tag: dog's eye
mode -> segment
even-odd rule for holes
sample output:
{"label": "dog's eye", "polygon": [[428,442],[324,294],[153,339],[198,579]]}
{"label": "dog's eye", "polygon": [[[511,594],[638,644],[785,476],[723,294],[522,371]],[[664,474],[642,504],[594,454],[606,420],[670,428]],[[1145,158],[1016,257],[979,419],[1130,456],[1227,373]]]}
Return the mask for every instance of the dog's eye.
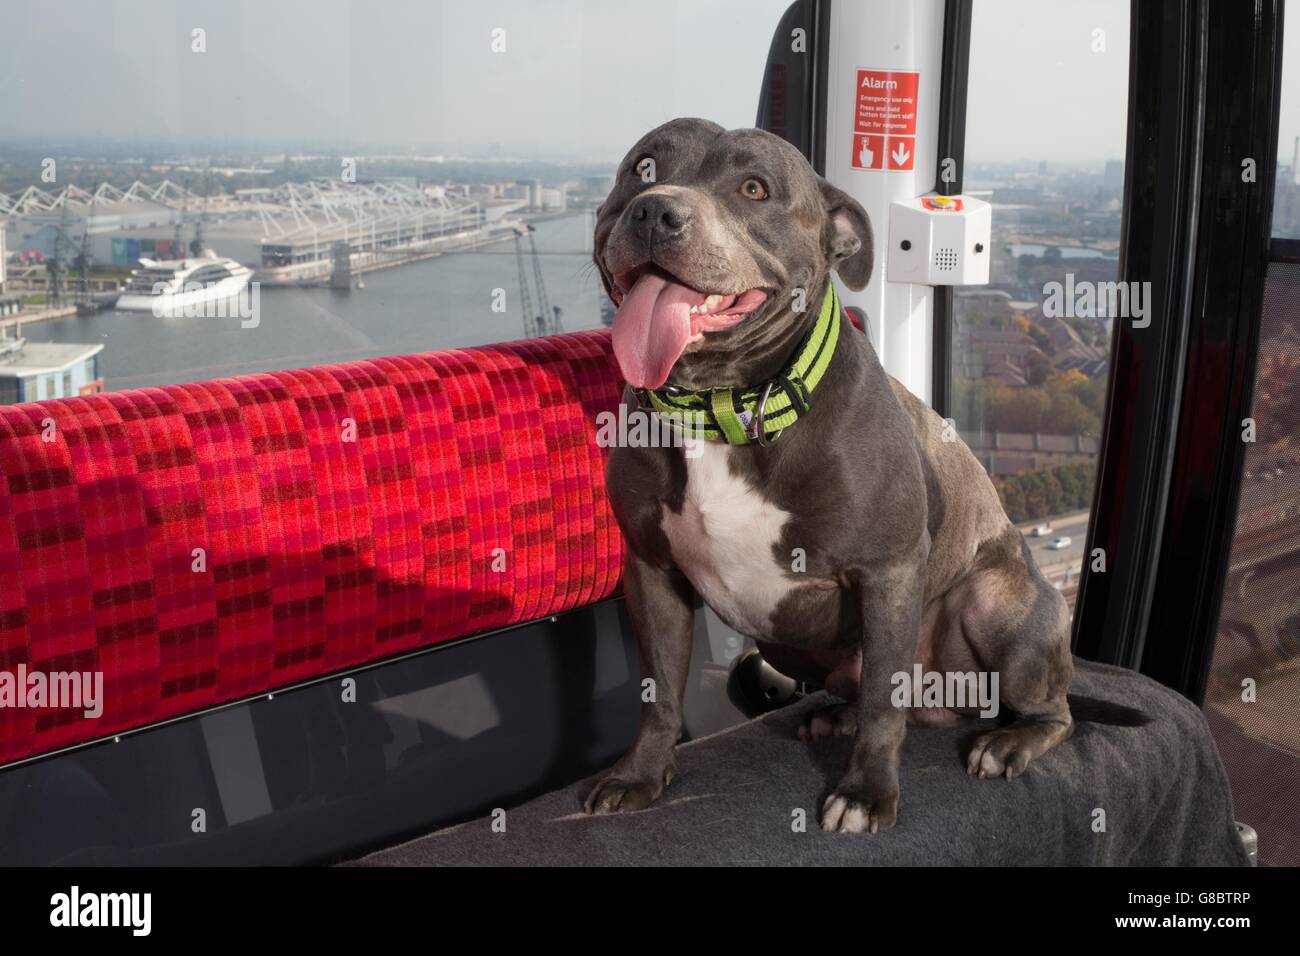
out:
{"label": "dog's eye", "polygon": [[768,199],[768,192],[766,186],[758,178],[749,178],[744,181],[741,186],[740,191],[746,198],[757,201]]}

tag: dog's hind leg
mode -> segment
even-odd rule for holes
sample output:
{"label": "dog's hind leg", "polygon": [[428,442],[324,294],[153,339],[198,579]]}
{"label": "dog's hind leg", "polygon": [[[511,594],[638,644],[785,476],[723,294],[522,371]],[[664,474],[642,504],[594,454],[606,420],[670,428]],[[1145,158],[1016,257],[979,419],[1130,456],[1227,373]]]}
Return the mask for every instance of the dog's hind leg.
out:
{"label": "dog's hind leg", "polygon": [[861,650],[796,648],[762,640],[755,642],[765,662],[780,673],[809,685],[822,688],[846,702],[833,705],[810,712],[803,720],[797,732],[800,739],[811,740],[829,736],[852,736],[857,730],[857,701],[861,667]]}
{"label": "dog's hind leg", "polygon": [[1059,592],[1040,574],[1018,533],[1011,529],[1020,544],[1007,558],[977,572],[964,587],[960,622],[967,644],[984,667],[998,675],[1000,705],[1011,711],[1015,719],[1009,724],[977,737],[966,760],[969,774],[983,778],[1017,776],[1036,758],[1071,736],[1073,724],[1066,696],[1073,672],[1069,644],[1069,609]]}
{"label": "dog's hind leg", "polygon": [[969,774],[983,778],[1006,776],[1009,780],[1022,773],[1030,761],[1046,752],[1069,737],[1073,726],[1069,710],[1063,695],[1041,703],[1013,707],[1019,716],[1010,724],[982,735],[976,740],[968,756],[967,769]]}
{"label": "dog's hind leg", "polygon": [[802,740],[812,740],[833,736],[855,736],[857,729],[857,704],[852,702],[834,705],[811,712],[803,720],[798,730],[798,737]]}

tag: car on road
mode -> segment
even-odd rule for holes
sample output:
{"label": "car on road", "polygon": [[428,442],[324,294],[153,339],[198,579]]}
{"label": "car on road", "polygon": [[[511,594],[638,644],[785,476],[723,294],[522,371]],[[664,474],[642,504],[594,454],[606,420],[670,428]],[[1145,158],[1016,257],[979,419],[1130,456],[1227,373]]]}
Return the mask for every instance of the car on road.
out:
{"label": "car on road", "polygon": [[1073,539],[1068,536],[1061,536],[1054,539],[1051,543],[1046,546],[1051,550],[1063,550],[1071,545]]}

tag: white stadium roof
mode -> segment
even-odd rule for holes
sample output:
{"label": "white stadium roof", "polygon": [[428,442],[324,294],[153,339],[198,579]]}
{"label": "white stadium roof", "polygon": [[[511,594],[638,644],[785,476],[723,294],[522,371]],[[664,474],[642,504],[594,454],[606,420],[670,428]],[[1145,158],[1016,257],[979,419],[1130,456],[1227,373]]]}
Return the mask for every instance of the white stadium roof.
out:
{"label": "white stadium roof", "polygon": [[71,215],[98,218],[133,207],[164,207],[183,210],[189,218],[205,217],[214,223],[248,222],[267,240],[277,241],[311,237],[322,239],[345,236],[395,223],[416,221],[437,222],[473,214],[479,205],[474,200],[449,196],[440,188],[421,189],[402,182],[351,183],[335,179],[316,180],[204,197],[167,179],[153,184],[136,181],[124,190],[104,182],[92,191],[71,185],[55,193],[32,186],[19,193],[0,193],[0,215],[48,218],[51,213],[66,211]]}

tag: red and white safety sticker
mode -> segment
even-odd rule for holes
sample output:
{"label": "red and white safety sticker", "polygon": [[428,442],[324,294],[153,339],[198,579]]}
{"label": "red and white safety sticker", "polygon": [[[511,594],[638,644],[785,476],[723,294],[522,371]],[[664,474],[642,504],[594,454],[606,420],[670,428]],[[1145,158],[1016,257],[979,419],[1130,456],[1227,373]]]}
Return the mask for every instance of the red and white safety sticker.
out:
{"label": "red and white safety sticker", "polygon": [[907,71],[858,69],[856,73],[856,84],[852,167],[863,169],[898,171],[909,171],[914,168],[919,72]]}

